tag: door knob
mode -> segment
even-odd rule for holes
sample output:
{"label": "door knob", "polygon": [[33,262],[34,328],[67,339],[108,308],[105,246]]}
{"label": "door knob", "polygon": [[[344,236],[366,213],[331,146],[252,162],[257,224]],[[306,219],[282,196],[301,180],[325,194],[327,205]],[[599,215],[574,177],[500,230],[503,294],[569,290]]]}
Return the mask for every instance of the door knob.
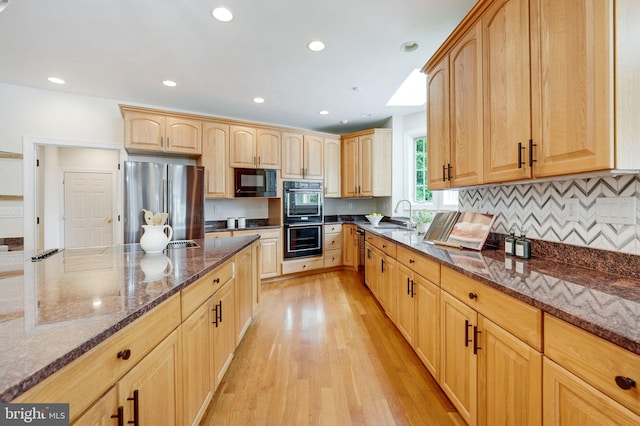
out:
{"label": "door knob", "polygon": [[112,217],[110,216],[109,217],[108,216],[106,220],[107,222],[108,223],[112,223]]}

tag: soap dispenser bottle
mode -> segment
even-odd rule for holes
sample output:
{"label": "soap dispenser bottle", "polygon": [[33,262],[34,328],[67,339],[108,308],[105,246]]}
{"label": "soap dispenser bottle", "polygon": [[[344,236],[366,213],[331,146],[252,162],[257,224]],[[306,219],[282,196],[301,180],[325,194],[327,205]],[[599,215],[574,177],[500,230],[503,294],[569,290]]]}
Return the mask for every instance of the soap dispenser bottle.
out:
{"label": "soap dispenser bottle", "polygon": [[509,233],[505,238],[504,244],[505,248],[505,254],[508,255],[515,255],[515,244],[516,240],[515,236],[515,232],[512,227],[509,232]]}
{"label": "soap dispenser bottle", "polygon": [[528,240],[523,232],[519,238],[515,242],[515,255],[520,258],[527,259],[531,259],[531,245],[530,240]]}

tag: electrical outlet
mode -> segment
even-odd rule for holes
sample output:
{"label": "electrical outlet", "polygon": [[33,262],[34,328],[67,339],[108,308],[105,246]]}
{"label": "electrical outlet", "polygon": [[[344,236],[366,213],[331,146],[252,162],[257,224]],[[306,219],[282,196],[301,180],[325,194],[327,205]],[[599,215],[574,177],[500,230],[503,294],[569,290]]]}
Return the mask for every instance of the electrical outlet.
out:
{"label": "electrical outlet", "polygon": [[220,211],[220,206],[218,205],[214,205],[214,213],[219,213]]}
{"label": "electrical outlet", "polygon": [[348,203],[348,209],[352,210],[351,209],[353,208],[353,204],[352,203]]}
{"label": "electrical outlet", "polygon": [[563,216],[565,221],[574,222],[578,221],[578,214],[579,202],[577,198],[569,198],[564,200]]}

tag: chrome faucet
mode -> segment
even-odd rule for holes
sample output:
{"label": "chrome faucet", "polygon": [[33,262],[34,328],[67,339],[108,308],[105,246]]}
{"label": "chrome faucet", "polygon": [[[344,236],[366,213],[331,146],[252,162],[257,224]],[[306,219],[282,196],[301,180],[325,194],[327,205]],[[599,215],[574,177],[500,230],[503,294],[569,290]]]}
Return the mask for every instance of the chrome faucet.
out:
{"label": "chrome faucet", "polygon": [[407,228],[412,229],[415,227],[412,216],[412,205],[410,201],[411,200],[403,199],[399,201],[398,202],[394,210],[394,213],[398,213],[398,210],[401,203],[406,202],[409,204],[409,217],[407,222],[406,223]]}

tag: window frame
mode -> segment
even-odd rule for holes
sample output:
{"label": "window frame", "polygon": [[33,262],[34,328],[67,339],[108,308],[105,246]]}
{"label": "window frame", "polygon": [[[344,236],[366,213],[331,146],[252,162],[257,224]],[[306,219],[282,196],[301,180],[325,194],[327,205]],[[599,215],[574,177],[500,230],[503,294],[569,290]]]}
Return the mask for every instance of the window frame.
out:
{"label": "window frame", "polygon": [[[457,211],[459,207],[457,195],[458,190],[431,190],[432,194],[432,200],[428,202],[415,202],[415,178],[416,174],[415,145],[415,140],[419,138],[424,138],[427,143],[427,148],[429,143],[427,136],[426,128],[404,130],[403,143],[403,159],[402,164],[404,165],[402,174],[403,190],[402,198],[410,200],[413,210],[420,210],[425,209],[434,211],[447,210]],[[456,204],[444,203],[447,198],[444,192],[451,192],[456,200]],[[429,176],[424,176],[427,180]],[[427,167],[428,165],[428,157],[427,159]]]}

